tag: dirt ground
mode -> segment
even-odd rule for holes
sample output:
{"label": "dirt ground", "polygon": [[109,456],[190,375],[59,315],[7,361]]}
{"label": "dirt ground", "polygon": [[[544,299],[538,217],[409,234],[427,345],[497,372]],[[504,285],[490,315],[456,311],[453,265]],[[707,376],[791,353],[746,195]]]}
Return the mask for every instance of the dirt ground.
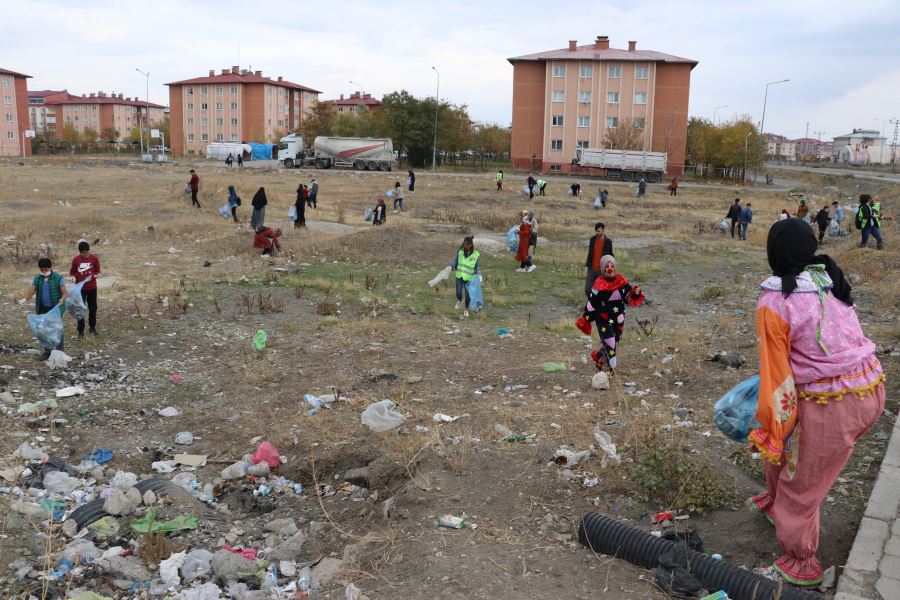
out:
{"label": "dirt ground", "polygon": [[[306,538],[293,557],[299,563],[324,558],[312,571],[319,598],[344,598],[350,581],[371,598],[665,598],[651,572],[579,546],[576,527],[583,513],[596,510],[652,531],[651,515],[665,509],[689,515],[676,526],[699,531],[706,551],[751,569],[768,565],[780,552],[766,521],[743,510],[742,501],[762,487],[761,464],[720,434],[712,421],[712,405],[725,391],[757,370],[753,315],[759,282],[767,275],[764,236],[783,206],[793,211],[800,193],[818,206],[866,191],[880,195],[889,214],[898,187],[844,177],[789,173],[795,190],[740,189],[756,214],[746,243],[722,235],[717,226],[735,194],[731,187],[682,187],[673,199],[660,184],[638,202],[631,185],[583,179],[580,199],[565,194],[570,180],[551,177],[547,197],[528,200],[522,175],[507,174],[506,191],[494,192],[493,174],[420,174],[402,215],[389,211],[385,227],[371,227],[362,212],[406,174],[254,169],[230,170],[210,162],[146,165],[104,160],[35,159],[0,163],[0,389],[11,393],[0,406],[5,434],[0,440],[0,470],[26,466],[13,452],[25,441],[75,465],[96,447],[115,453],[103,477],[120,470],[150,477],[151,463],[184,451],[208,456],[208,464],[195,470],[197,482],[215,484],[216,501],[207,507],[190,498],[159,509],[172,515],[193,511],[201,517],[198,528],[169,536],[174,548],[270,547],[267,522],[294,518]],[[849,551],[897,411],[898,292],[886,276],[900,267],[896,221],[886,219],[886,250],[856,249],[856,235],[827,239],[824,248],[849,274],[864,330],[877,343],[889,384],[886,414],[862,440],[822,508],[821,561],[841,568]],[[49,255],[65,274],[79,238],[90,241],[102,264],[98,337],[76,341],[74,322],[66,316],[66,352],[75,359],[66,370],[51,371],[41,362],[18,301],[35,273],[37,257]],[[608,391],[592,390],[591,343],[573,325],[582,308],[585,246],[597,220],[605,222],[622,273],[642,286],[651,302],[629,312],[617,375]],[[18,526],[8,518],[16,494],[1,493],[0,512],[7,515],[0,541],[0,587],[8,597],[62,597],[76,587],[123,598],[136,593],[116,589],[115,578],[88,568],[74,575],[40,578],[69,541],[58,527]],[[482,255],[486,309],[463,320],[446,281],[432,290],[425,282],[448,264],[465,234],[474,235]],[[220,479],[220,470],[256,449],[260,440],[270,440],[287,460],[276,473],[302,484],[303,492],[253,496],[257,481]],[[268,190],[267,224],[283,228],[284,256],[260,258],[247,228],[251,198],[260,185]],[[536,212],[540,234],[533,273],[523,274],[502,244],[522,208]],[[623,464],[604,464],[602,451],[570,469],[546,460],[559,448],[588,449],[597,425],[616,442]],[[286,216],[297,185],[314,176],[321,182],[317,209],[307,209],[308,228],[292,229]],[[400,428],[377,434],[360,422],[362,409],[389,398],[407,418]],[[46,413],[17,414],[18,405],[53,396],[54,390],[76,383],[87,390]],[[217,215],[231,183],[242,197],[240,227]],[[200,211],[182,191],[190,167],[201,175]],[[309,416],[303,394],[341,396],[330,408]],[[739,353],[747,364],[733,369],[709,360],[717,352]],[[140,547],[141,538],[123,528],[119,536],[96,544]],[[468,526],[457,530],[437,526],[440,514],[464,515]],[[610,189],[611,206],[599,211],[590,207],[598,186]],[[339,488],[346,480],[365,489],[317,496],[317,484]],[[260,328],[269,335],[265,350],[254,351],[250,340]],[[191,447],[173,444],[181,430],[194,433]],[[527,438],[507,443],[498,425]],[[451,423],[436,423],[435,412],[462,417]],[[565,363],[564,372],[545,372],[543,363]],[[181,411],[175,418],[158,415],[169,405]],[[656,323],[643,331],[635,319]]]}

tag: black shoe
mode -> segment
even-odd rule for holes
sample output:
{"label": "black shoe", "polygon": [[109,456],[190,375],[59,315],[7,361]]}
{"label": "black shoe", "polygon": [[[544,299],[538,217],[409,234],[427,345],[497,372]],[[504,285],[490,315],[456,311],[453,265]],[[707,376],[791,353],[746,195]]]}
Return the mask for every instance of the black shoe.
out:
{"label": "black shoe", "polygon": [[89,329],[90,335],[94,336],[98,336],[99,335],[95,328]]}
{"label": "black shoe", "polygon": [[50,358],[51,352],[50,350],[44,350],[41,360],[44,361],[48,360]]}
{"label": "black shoe", "polygon": [[77,339],[80,340],[84,339],[84,332],[82,331],[78,331],[77,334]]}

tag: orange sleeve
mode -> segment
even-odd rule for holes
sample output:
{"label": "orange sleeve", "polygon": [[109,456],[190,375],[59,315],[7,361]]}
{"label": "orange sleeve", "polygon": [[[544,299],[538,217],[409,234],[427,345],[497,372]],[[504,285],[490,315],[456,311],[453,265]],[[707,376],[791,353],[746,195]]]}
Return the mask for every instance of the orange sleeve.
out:
{"label": "orange sleeve", "polygon": [[752,431],[748,436],[751,447],[757,449],[763,458],[776,464],[780,462],[784,449],[785,441],[792,431],[797,419],[797,395],[789,360],[790,348],[790,325],[771,307],[763,305],[758,308],[756,316],[756,326],[759,348],[760,377],[758,407],[756,414],[760,427]]}

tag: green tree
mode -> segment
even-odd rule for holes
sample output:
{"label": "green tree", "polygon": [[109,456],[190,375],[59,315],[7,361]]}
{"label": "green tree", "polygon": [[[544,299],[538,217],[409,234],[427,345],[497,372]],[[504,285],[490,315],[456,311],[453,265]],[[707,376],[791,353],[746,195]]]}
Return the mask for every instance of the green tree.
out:
{"label": "green tree", "polygon": [[634,119],[624,118],[619,121],[617,128],[608,129],[604,142],[604,146],[611,149],[630,150],[640,150],[644,149],[645,129],[637,127]]}
{"label": "green tree", "polygon": [[96,129],[90,127],[86,127],[83,131],[81,136],[82,142],[88,145],[96,143],[99,137],[99,135]]}
{"label": "green tree", "polygon": [[511,135],[509,128],[505,128],[495,124],[487,124],[479,123],[474,126],[473,147],[479,154],[481,166],[483,168],[486,155],[493,155],[496,160],[510,151]]}
{"label": "green tree", "polygon": [[721,177],[744,180],[745,171],[764,155],[766,148],[765,140],[760,134],[750,115],[744,115],[723,123],[716,125],[705,119],[693,118],[688,122],[686,146],[686,162],[694,166],[699,175],[714,174]]}
{"label": "green tree", "polygon": [[324,102],[317,102],[312,108],[310,112],[303,117],[298,131],[302,134],[307,145],[311,145],[317,136],[326,135],[332,135],[337,115],[336,109],[332,103]]}
{"label": "green tree", "polygon": [[[157,129],[164,136],[165,140],[167,146],[171,145],[170,130],[170,118],[167,116],[151,126],[152,129]],[[161,144],[162,140],[159,138],[153,138],[154,144],[158,139]]]}
{"label": "green tree", "polygon": [[80,146],[81,140],[81,135],[72,122],[66,122],[62,129],[61,136],[62,141],[71,148],[74,148]]}

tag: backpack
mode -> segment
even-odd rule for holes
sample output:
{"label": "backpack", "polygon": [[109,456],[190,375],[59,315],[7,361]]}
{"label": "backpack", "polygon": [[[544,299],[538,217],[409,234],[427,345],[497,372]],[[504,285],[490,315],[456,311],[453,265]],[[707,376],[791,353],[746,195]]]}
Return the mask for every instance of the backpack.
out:
{"label": "backpack", "polygon": [[865,218],[863,214],[862,208],[861,206],[856,210],[855,227],[856,229],[861,230],[863,229],[863,224]]}
{"label": "backpack", "polygon": [[241,199],[238,195],[236,198],[236,202],[237,206],[241,206]]}

